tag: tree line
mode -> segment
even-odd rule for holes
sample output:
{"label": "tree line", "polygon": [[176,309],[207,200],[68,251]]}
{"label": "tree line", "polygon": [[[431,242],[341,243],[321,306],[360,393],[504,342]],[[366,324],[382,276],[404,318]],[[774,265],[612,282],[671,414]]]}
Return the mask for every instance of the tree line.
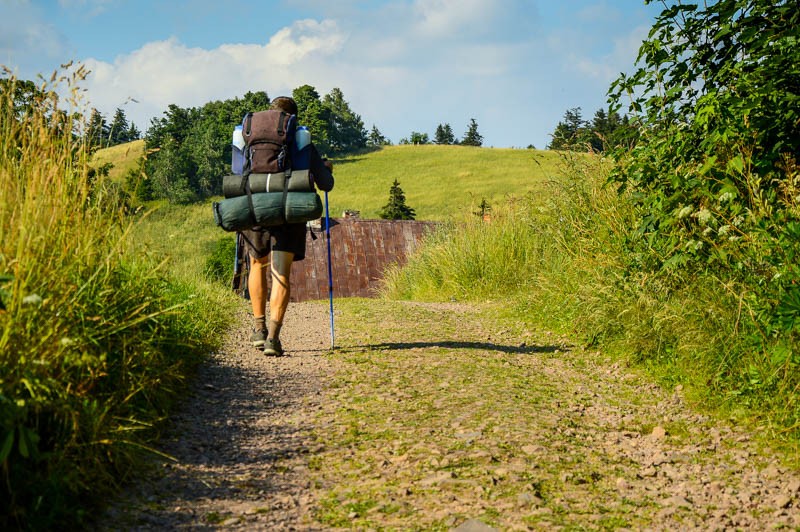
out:
{"label": "tree line", "polygon": [[[210,102],[201,107],[184,108],[171,104],[161,117],[153,118],[144,138],[148,154],[143,169],[148,180],[139,179],[139,172],[129,177],[136,182],[128,184],[139,200],[164,198],[174,203],[188,203],[221,193],[221,176],[230,172],[232,130],[247,113],[269,109],[270,99],[266,91],[249,92],[240,98]],[[314,143],[322,155],[337,156],[369,147],[369,138],[360,115],[353,111],[339,88],[332,89],[330,93],[322,97],[312,85],[304,85],[293,90],[292,95],[298,106],[298,121],[309,128]]]}
{"label": "tree line", "polygon": [[483,140],[483,136],[479,133],[477,121],[472,117],[464,135],[460,140],[455,137],[452,127],[449,123],[438,124],[432,142],[427,133],[412,131],[409,137],[405,137],[400,140],[399,144],[403,145],[410,144],[416,145],[433,143],[439,145],[482,146]]}
{"label": "tree line", "polygon": [[591,121],[583,120],[581,106],[567,110],[551,135],[552,140],[546,148],[553,150],[585,151],[604,152],[608,150],[622,147],[631,148],[635,143],[638,137],[638,131],[627,115],[622,116],[615,110],[598,109]]}

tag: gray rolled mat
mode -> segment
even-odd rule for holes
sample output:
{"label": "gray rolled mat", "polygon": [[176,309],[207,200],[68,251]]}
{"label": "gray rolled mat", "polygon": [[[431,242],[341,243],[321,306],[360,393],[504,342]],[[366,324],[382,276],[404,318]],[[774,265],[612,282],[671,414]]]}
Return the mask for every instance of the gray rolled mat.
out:
{"label": "gray rolled mat", "polygon": [[286,194],[286,206],[283,205],[283,192],[252,193],[253,215],[251,216],[248,196],[243,196],[225,199],[212,205],[215,223],[227,231],[237,231],[248,230],[255,226],[266,227],[288,223],[301,223],[320,218],[323,212],[322,202],[316,192],[290,192]]}
{"label": "gray rolled mat", "polygon": [[[239,175],[232,175],[224,176],[222,186],[224,198],[232,198],[246,195],[248,185],[252,193],[275,192],[283,192],[284,173],[264,174],[266,173],[253,173],[246,177]],[[304,170],[293,170],[289,179],[289,183],[288,190],[294,192],[305,192],[314,190],[313,183],[308,169]]]}

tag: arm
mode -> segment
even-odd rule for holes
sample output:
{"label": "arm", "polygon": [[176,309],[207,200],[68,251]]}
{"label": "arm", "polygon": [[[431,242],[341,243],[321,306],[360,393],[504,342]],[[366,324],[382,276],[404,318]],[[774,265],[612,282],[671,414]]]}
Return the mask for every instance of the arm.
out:
{"label": "arm", "polygon": [[312,143],[311,147],[310,166],[310,171],[313,177],[316,186],[324,191],[331,191],[334,185],[334,179],[331,170],[332,166],[329,161],[323,160],[316,149],[316,148]]}

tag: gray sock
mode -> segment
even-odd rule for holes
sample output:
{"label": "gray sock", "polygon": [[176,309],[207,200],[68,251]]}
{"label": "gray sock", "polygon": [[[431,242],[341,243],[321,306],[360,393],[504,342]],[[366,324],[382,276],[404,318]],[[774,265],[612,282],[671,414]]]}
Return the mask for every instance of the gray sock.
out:
{"label": "gray sock", "polygon": [[254,326],[255,330],[260,331],[266,330],[267,329],[266,324],[266,316],[257,316],[259,317],[254,317]]}

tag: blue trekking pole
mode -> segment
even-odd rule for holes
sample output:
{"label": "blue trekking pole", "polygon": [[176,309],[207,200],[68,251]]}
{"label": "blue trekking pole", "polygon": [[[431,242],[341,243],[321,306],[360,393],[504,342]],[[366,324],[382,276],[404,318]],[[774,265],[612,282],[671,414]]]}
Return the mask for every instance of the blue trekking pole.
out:
{"label": "blue trekking pole", "polygon": [[331,258],[330,227],[329,207],[328,198],[328,192],[325,190],[325,208],[326,230],[327,248],[329,288],[330,320],[331,349],[333,350],[335,345],[334,324],[333,301],[332,263]]}

